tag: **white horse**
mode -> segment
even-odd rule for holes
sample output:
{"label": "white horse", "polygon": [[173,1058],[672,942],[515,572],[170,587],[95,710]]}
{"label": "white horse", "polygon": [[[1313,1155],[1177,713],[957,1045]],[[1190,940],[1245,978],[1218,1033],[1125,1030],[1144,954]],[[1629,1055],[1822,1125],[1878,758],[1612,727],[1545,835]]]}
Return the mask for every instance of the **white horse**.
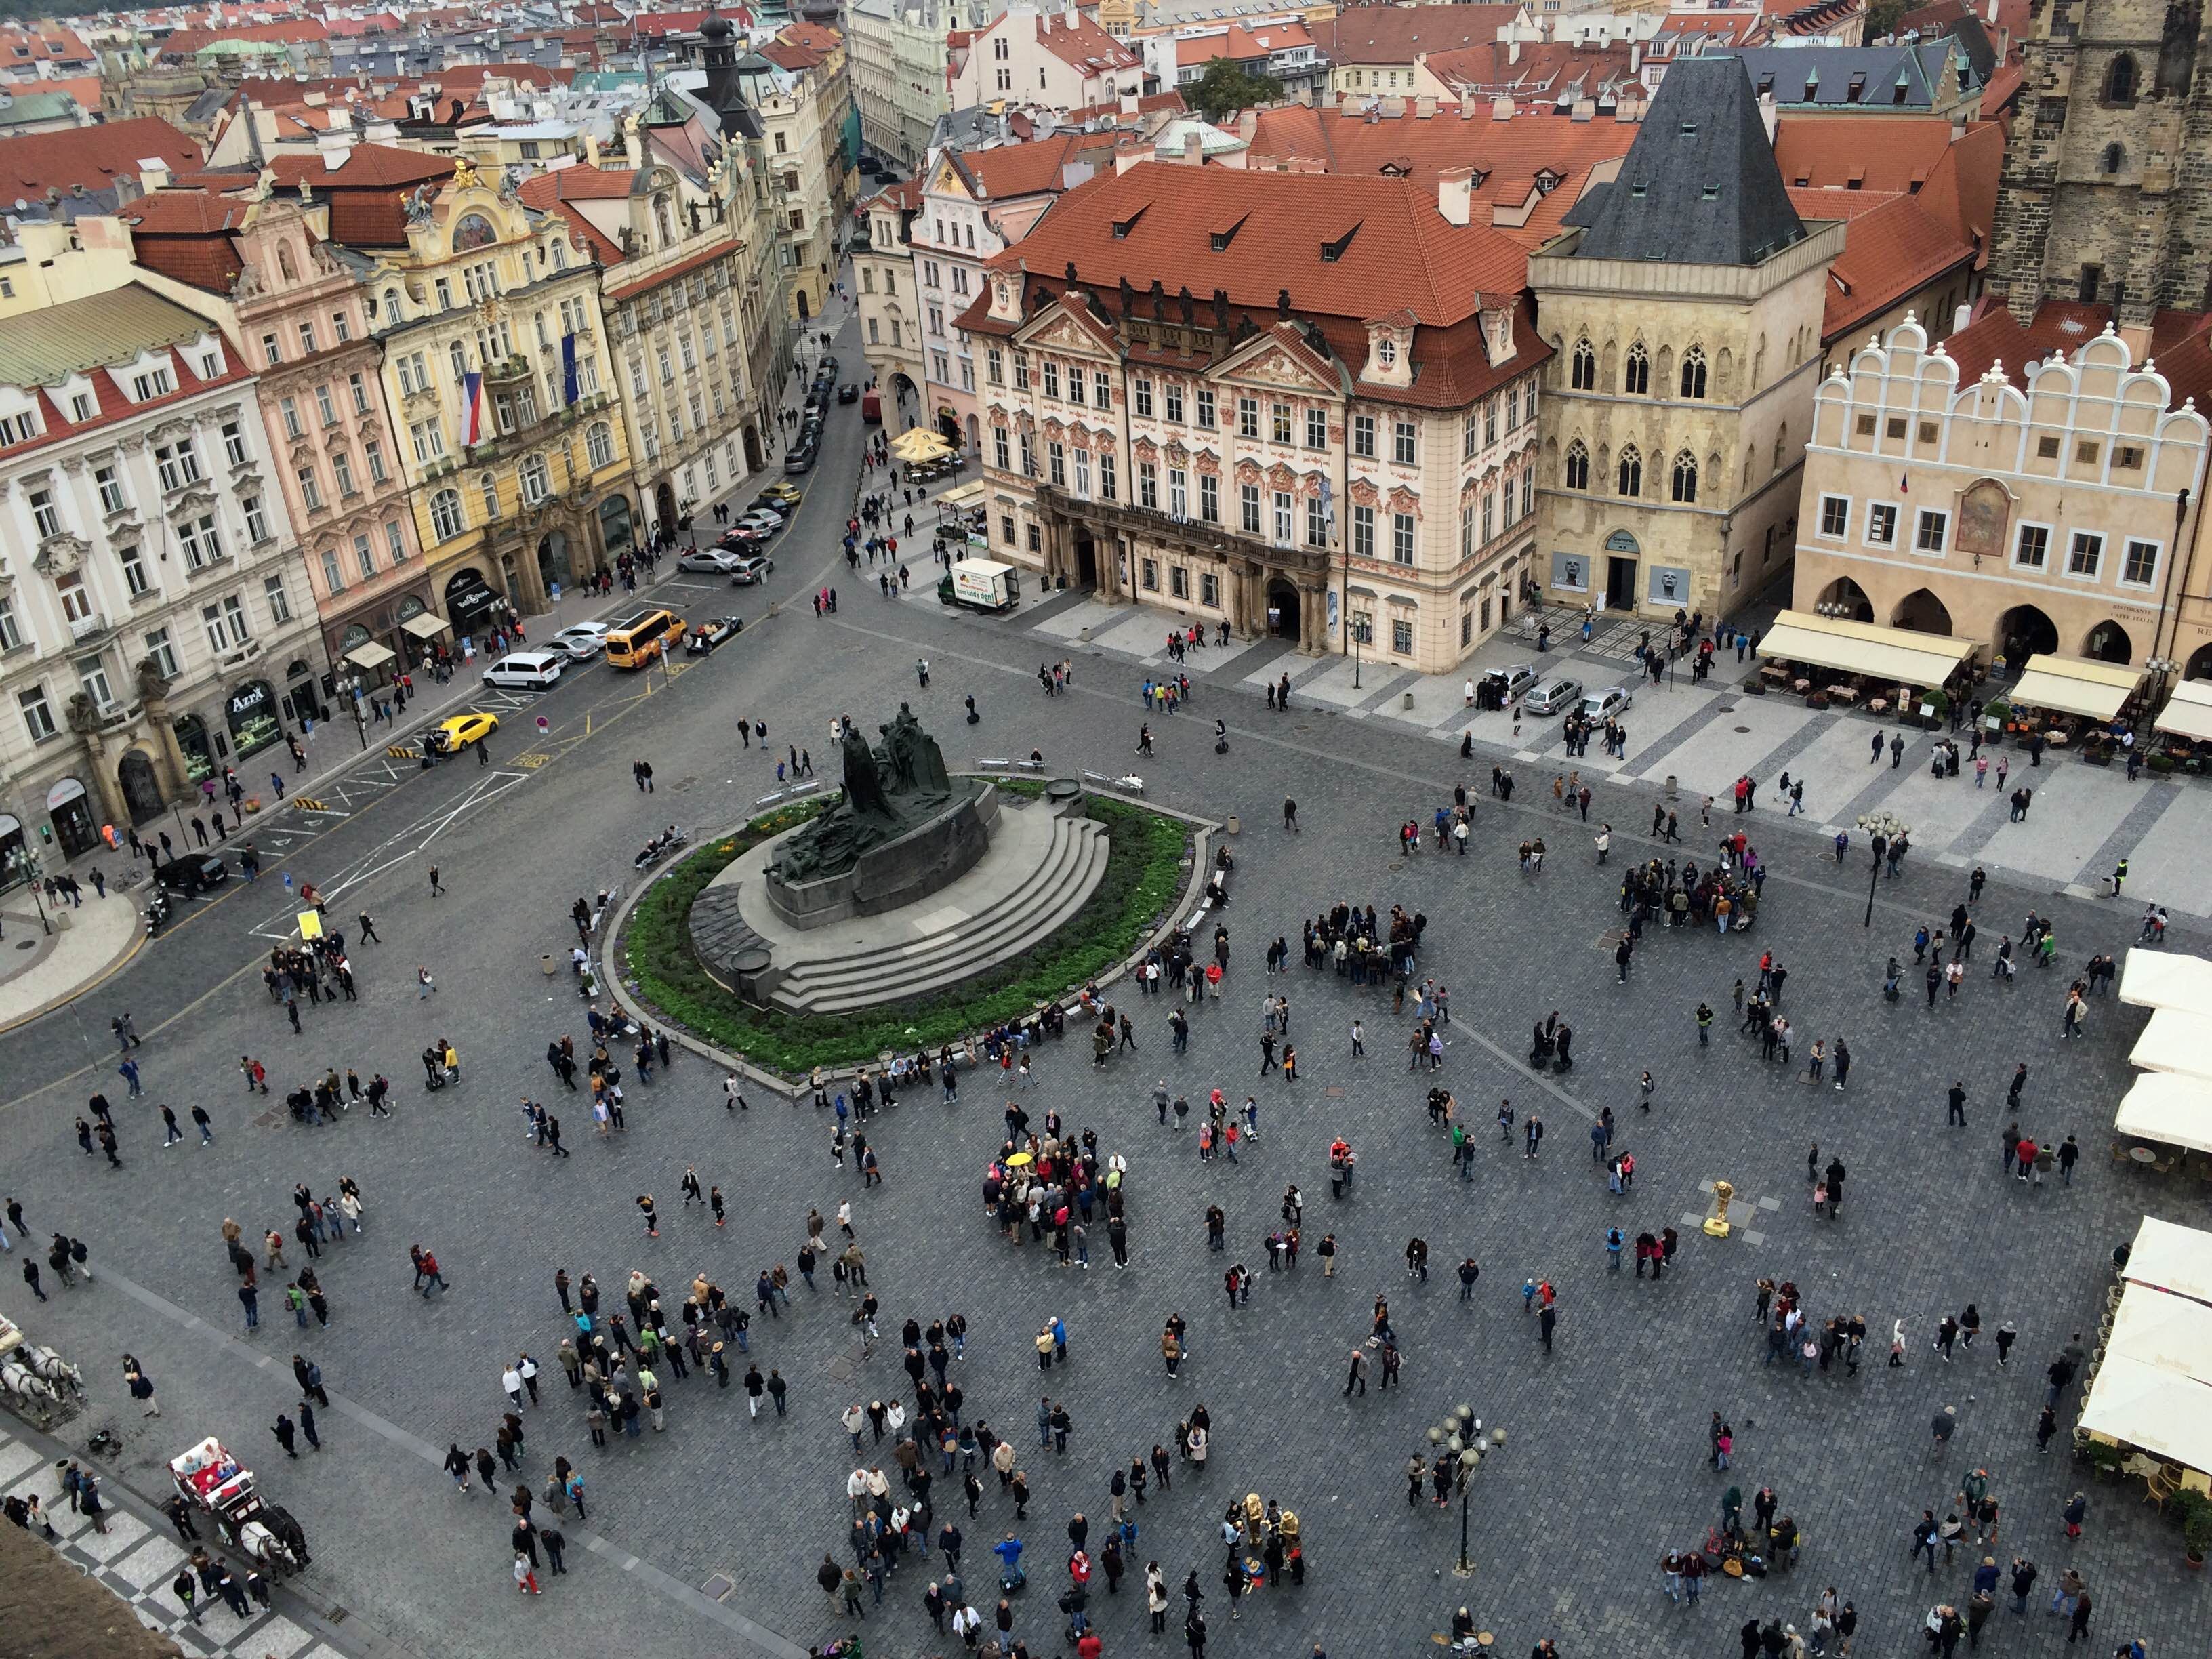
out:
{"label": "white horse", "polygon": [[37,1376],[52,1385],[58,1390],[64,1390],[81,1400],[86,1396],[80,1370],[63,1358],[57,1352],[42,1346],[33,1346],[22,1351],[24,1364]]}
{"label": "white horse", "polygon": [[60,1404],[60,1395],[55,1386],[21,1364],[10,1359],[0,1364],[0,1389],[18,1399],[32,1402],[41,1407]]}

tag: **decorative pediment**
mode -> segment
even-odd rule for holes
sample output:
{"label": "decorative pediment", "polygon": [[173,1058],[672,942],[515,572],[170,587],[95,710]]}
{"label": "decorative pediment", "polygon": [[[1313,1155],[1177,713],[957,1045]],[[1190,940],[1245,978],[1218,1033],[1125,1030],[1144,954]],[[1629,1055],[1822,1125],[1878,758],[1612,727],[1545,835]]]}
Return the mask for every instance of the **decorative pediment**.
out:
{"label": "decorative pediment", "polygon": [[1254,336],[1225,359],[1216,373],[1218,377],[1335,396],[1342,391],[1335,376],[1324,372],[1302,340],[1294,346],[1273,327]]}
{"label": "decorative pediment", "polygon": [[1379,504],[1382,494],[1374,483],[1369,479],[1360,478],[1351,482],[1347,493],[1354,505],[1372,507]]}
{"label": "decorative pediment", "polygon": [[214,508],[216,500],[214,493],[204,482],[191,486],[170,503],[170,510],[181,514],[185,514]]}
{"label": "decorative pediment", "polygon": [[1305,475],[1302,481],[1300,493],[1309,498],[1318,498],[1322,493],[1326,482],[1324,476],[1318,472],[1312,472]]}
{"label": "decorative pediment", "polygon": [[1180,467],[1188,465],[1190,453],[1180,441],[1171,441],[1165,448],[1165,458],[1170,465]]}
{"label": "decorative pediment", "polygon": [[1196,455],[1194,465],[1195,470],[1200,476],[1216,477],[1219,476],[1221,470],[1220,458],[1213,451],[1199,451]]}
{"label": "decorative pediment", "polygon": [[1017,412],[1014,417],[1014,423],[1018,430],[1025,433],[1033,432],[1036,428],[1035,416],[1029,411],[1024,410]]}
{"label": "decorative pediment", "polygon": [[1269,484],[1274,489],[1288,491],[1294,488],[1297,481],[1297,475],[1287,464],[1278,463],[1269,468],[1267,475]]}
{"label": "decorative pediment", "polygon": [[1421,516],[1419,497],[1413,492],[1400,487],[1392,489],[1387,497],[1387,504],[1394,513],[1407,514],[1418,519]]}
{"label": "decorative pediment", "polygon": [[1110,330],[1085,307],[1073,306],[1063,299],[1052,301],[1013,336],[1016,346],[1087,353],[1103,352],[1118,356],[1118,345]]}
{"label": "decorative pediment", "polygon": [[82,538],[66,532],[45,538],[39,544],[33,561],[34,568],[51,579],[58,579],[76,574],[80,570],[91,550],[91,544]]}
{"label": "decorative pediment", "polygon": [[1099,453],[1110,455],[1116,452],[1118,446],[1117,435],[1111,429],[1100,431],[1094,435],[1094,445]]}
{"label": "decorative pediment", "polygon": [[1067,429],[1064,422],[1056,416],[1049,416],[1042,422],[1044,433],[1050,439],[1060,440],[1065,437]]}
{"label": "decorative pediment", "polygon": [[1234,470],[1235,480],[1240,484],[1257,485],[1261,480],[1262,470],[1255,461],[1247,459],[1237,462]]}
{"label": "decorative pediment", "polygon": [[1133,441],[1133,452],[1138,459],[1149,462],[1158,459],[1159,453],[1159,447],[1151,437],[1139,437]]}
{"label": "decorative pediment", "polygon": [[1089,451],[1092,446],[1092,434],[1090,429],[1079,423],[1071,429],[1070,441],[1073,447],[1079,451]]}

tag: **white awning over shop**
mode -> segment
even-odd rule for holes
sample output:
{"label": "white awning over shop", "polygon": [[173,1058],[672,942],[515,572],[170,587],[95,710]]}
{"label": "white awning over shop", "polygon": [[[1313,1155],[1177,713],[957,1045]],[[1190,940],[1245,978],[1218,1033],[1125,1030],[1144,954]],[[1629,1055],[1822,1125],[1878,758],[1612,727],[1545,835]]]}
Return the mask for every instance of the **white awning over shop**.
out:
{"label": "white awning over shop", "polygon": [[1760,640],[1759,650],[1767,659],[1811,665],[1912,687],[1940,687],[1975,647],[1973,641],[1784,610]]}
{"label": "white awning over shop", "polygon": [[981,500],[987,492],[987,486],[980,480],[974,480],[945,491],[934,499],[939,507],[956,507],[968,505]]}
{"label": "white awning over shop", "polygon": [[344,653],[344,660],[365,670],[373,671],[396,660],[396,653],[380,643],[370,641],[356,647]]}
{"label": "white awning over shop", "polygon": [[2175,686],[2171,697],[2154,724],[2155,731],[2202,741],[2212,741],[2212,680],[2185,681]]}
{"label": "white awning over shop", "polygon": [[449,625],[445,619],[430,611],[409,619],[402,624],[405,632],[413,638],[428,641],[448,631]]}
{"label": "white awning over shop", "polygon": [[2212,1305],[2212,1233],[2146,1216],[2131,1245],[2129,1261],[2122,1276],[2132,1283],[2144,1285]]}
{"label": "white awning over shop", "polygon": [[2171,1073],[2212,1081],[2212,1017],[2166,1009],[2154,1012],[2129,1057],[2130,1064],[2143,1070]]}
{"label": "white awning over shop", "polygon": [[2147,1073],[2139,1077],[2123,1100],[2114,1123],[2119,1135],[2212,1153],[2212,1080],[2162,1073]]}
{"label": "white awning over shop", "polygon": [[2136,947],[2128,951],[2118,987],[2118,1000],[2130,1006],[2212,1016],[2212,962],[2191,955]]}
{"label": "white awning over shop", "polygon": [[2106,720],[2113,718],[2142,682],[2145,670],[2045,653],[2031,657],[2023,673],[2008,696],[2012,703]]}
{"label": "white awning over shop", "polygon": [[2212,1469],[2212,1384],[2112,1351],[2110,1345],[2084,1405],[2079,1422],[2084,1430],[2199,1470]]}

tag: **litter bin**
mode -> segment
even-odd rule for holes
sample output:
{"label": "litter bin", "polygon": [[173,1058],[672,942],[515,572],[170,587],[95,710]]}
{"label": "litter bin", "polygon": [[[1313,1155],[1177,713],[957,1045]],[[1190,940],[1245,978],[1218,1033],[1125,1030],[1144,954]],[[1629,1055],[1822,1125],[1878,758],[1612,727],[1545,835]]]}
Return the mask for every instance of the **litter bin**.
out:
{"label": "litter bin", "polygon": [[1413,692],[1409,690],[1403,694],[1402,708],[1407,710],[1412,710],[1414,707],[1414,696]]}
{"label": "litter bin", "polygon": [[1241,819],[1238,815],[1231,814],[1227,817],[1225,824],[1226,833],[1231,836],[1241,834]]}

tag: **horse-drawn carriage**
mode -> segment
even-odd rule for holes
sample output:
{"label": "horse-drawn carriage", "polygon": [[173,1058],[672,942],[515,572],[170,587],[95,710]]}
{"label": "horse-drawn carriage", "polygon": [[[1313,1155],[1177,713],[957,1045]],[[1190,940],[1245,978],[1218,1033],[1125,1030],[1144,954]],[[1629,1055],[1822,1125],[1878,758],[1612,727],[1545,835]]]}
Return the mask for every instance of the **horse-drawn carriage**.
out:
{"label": "horse-drawn carriage", "polygon": [[264,1504],[252,1474],[212,1436],[171,1461],[170,1467],[178,1490],[185,1500],[208,1513],[224,1541],[264,1567],[286,1574],[305,1567],[311,1560],[303,1534],[295,1519],[283,1507]]}
{"label": "horse-drawn carriage", "polygon": [[0,1316],[0,1391],[37,1415],[42,1423],[50,1421],[54,1412],[84,1399],[84,1392],[80,1370],[51,1349],[30,1342],[18,1326]]}

